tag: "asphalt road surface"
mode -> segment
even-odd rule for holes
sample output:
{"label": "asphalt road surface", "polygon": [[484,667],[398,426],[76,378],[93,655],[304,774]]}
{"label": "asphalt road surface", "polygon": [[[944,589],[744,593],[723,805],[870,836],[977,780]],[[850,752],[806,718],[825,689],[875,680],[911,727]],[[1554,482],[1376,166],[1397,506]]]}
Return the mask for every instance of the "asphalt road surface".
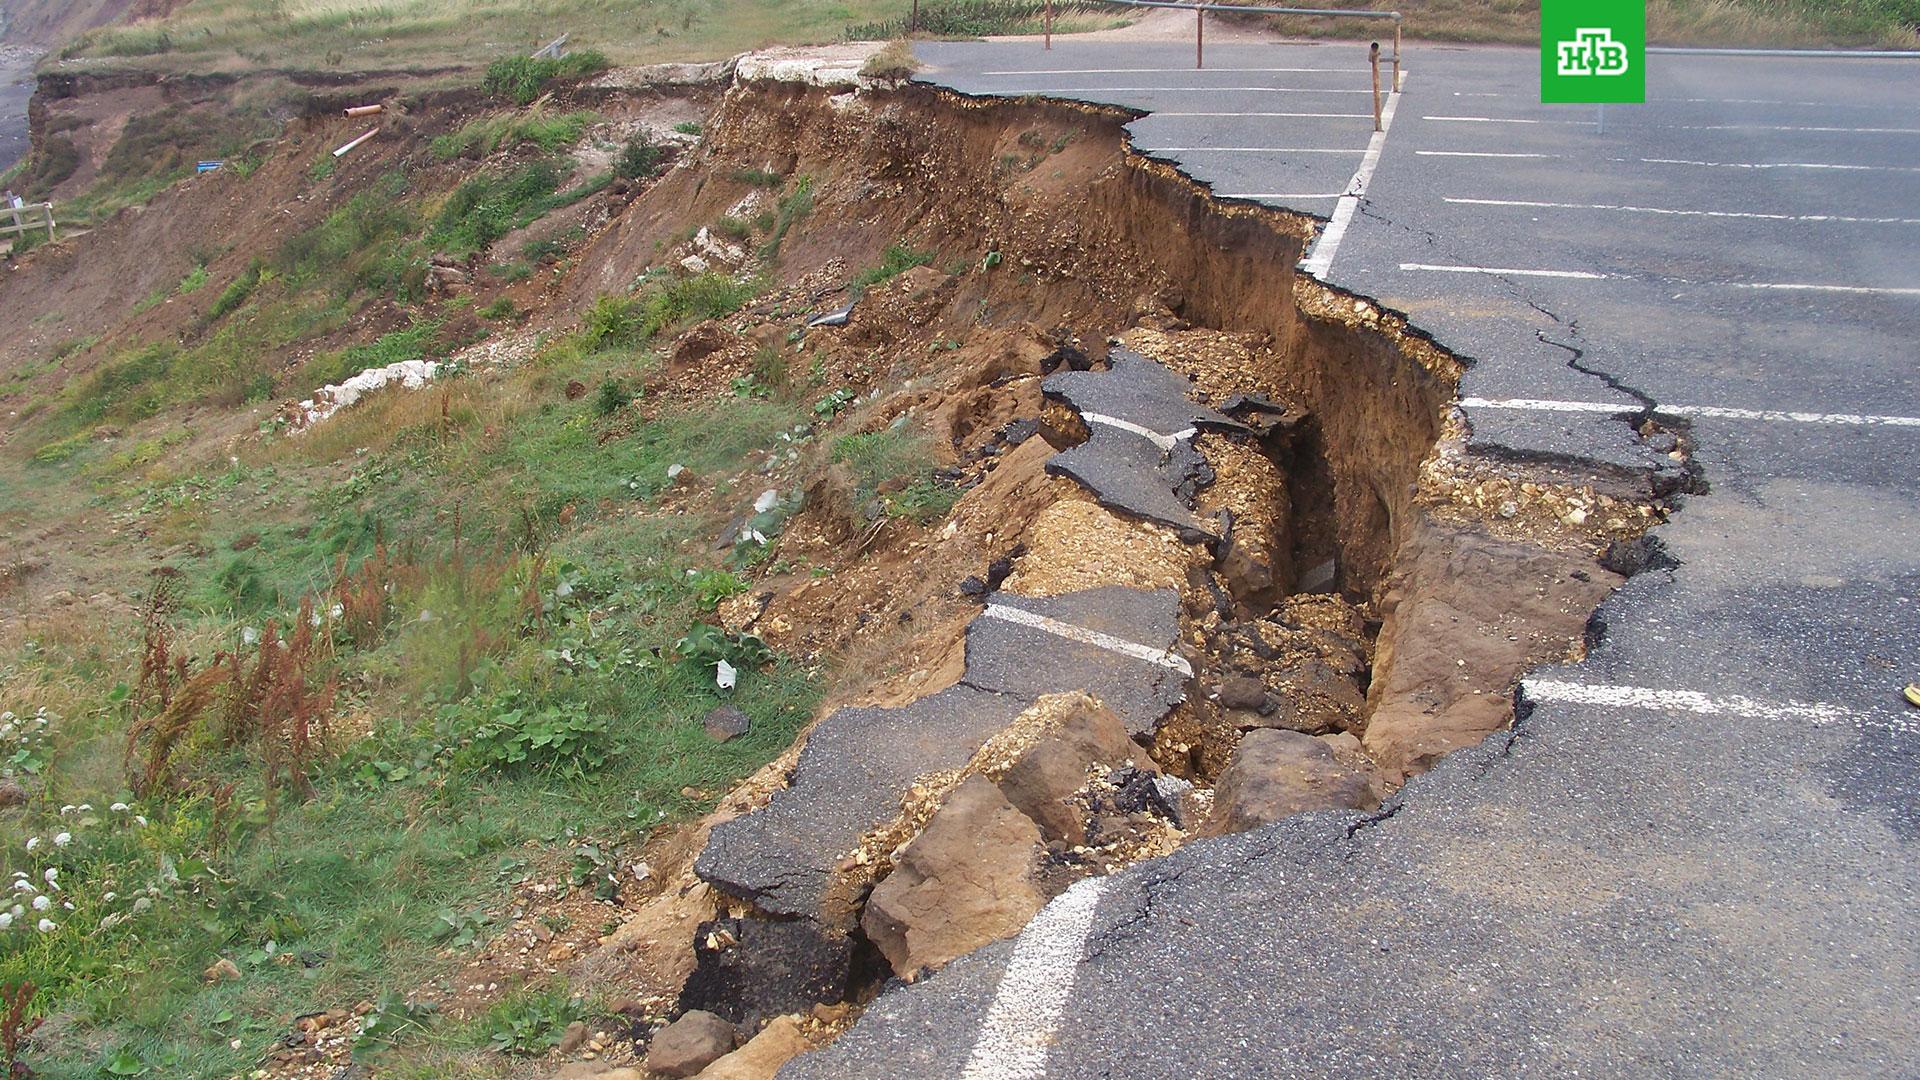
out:
{"label": "asphalt road surface", "polygon": [[793,1061],[781,1077],[1353,1077],[1630,1076],[1911,1077],[1920,1074],[1920,714],[1898,700],[1920,658],[1920,61],[1657,54],[1650,57],[1646,106],[1541,106],[1533,50],[1412,47],[1388,133],[1374,140],[1363,50],[1350,45],[1214,45],[1197,73],[1190,45],[1095,42],[923,44],[924,78],[969,93],[1041,93],[1141,108],[1135,143],[1225,193],[1333,218],[1307,269],[1402,312],[1473,364],[1461,392],[1478,447],[1605,472],[1647,459],[1627,420],[1649,409],[1691,424],[1710,494],[1693,497],[1660,536],[1679,566],[1638,576],[1603,607],[1607,635],[1583,664],[1533,673],[1516,731],[1449,758],[1375,815],[1316,814],[1186,848],[1172,857],[1069,889],[1017,939],[981,950],[920,983],[887,991],[832,1049]]}

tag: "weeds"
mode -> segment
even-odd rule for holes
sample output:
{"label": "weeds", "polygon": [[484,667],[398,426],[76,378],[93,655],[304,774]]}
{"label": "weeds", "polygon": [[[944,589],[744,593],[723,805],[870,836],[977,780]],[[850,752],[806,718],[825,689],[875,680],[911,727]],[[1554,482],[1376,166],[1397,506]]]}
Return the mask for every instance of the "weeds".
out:
{"label": "weeds", "polygon": [[935,257],[935,252],[916,250],[902,243],[894,243],[887,248],[880,264],[857,273],[851,284],[851,291],[856,299],[872,287],[886,281],[908,270],[931,264]]}
{"label": "weeds", "polygon": [[611,65],[605,54],[590,50],[582,50],[558,59],[517,56],[495,60],[487,69],[483,83],[485,92],[523,106],[533,103],[551,82],[562,79],[576,79],[596,74]]}
{"label": "weeds", "polygon": [[665,151],[650,140],[645,132],[637,132],[626,141],[615,163],[614,171],[617,176],[627,179],[645,179],[654,176],[658,171]]}
{"label": "weeds", "polygon": [[792,190],[781,196],[777,203],[777,214],[768,240],[762,249],[762,256],[769,259],[777,257],[779,250],[791,228],[810,213],[814,207],[813,182],[811,178],[803,175],[797,178]]}
{"label": "weeds", "polygon": [[577,142],[586,129],[601,119],[597,114],[586,110],[552,115],[536,109],[526,112],[479,119],[469,123],[457,131],[436,137],[430,144],[431,152],[443,161],[459,157],[484,158],[503,148],[531,145],[549,153]]}

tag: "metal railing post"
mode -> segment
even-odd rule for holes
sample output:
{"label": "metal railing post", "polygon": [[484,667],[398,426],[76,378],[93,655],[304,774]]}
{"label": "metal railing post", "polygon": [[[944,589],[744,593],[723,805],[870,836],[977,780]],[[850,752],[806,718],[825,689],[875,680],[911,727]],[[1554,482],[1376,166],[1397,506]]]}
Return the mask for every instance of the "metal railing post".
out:
{"label": "metal railing post", "polygon": [[1045,36],[1045,49],[1050,52],[1054,10],[1053,0],[1046,0],[1044,20]]}
{"label": "metal railing post", "polygon": [[1195,7],[1196,15],[1196,70],[1204,69],[1204,24],[1205,8],[1203,4]]}
{"label": "metal railing post", "polygon": [[1372,94],[1374,125],[1374,132],[1382,132],[1382,110],[1380,92],[1380,74],[1379,69],[1380,43],[1376,41],[1370,45],[1370,64],[1372,76]]}
{"label": "metal railing post", "polygon": [[1396,93],[1401,90],[1401,50],[1402,24],[1400,20],[1396,18],[1394,24],[1394,38],[1392,60],[1392,70],[1393,74],[1392,91]]}

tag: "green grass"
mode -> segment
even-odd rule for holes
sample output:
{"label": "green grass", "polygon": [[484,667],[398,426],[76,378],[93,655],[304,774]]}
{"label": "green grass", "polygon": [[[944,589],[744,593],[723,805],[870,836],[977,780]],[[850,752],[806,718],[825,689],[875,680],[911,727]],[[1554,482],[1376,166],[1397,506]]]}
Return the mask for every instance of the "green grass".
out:
{"label": "green grass", "polygon": [[[383,1073],[439,1075],[445,1055],[476,1051],[541,1052],[566,1020],[594,1010],[555,985],[535,986],[465,1024],[423,1013],[401,1022],[400,997],[456,970],[471,945],[501,929],[481,916],[525,876],[561,885],[574,851],[587,839],[610,860],[631,859],[651,827],[705,810],[711,801],[682,791],[718,792],[782,751],[811,713],[818,690],[810,673],[778,658],[748,665],[731,695],[714,687],[711,666],[681,657],[679,642],[717,602],[745,586],[740,576],[703,564],[708,526],[687,516],[647,513],[671,463],[721,476],[792,429],[804,405],[755,400],[665,416],[609,441],[595,400],[562,401],[557,380],[631,374],[648,360],[618,351],[562,354],[517,368],[504,387],[456,379],[449,411],[400,396],[367,405],[262,463],[122,491],[130,509],[181,521],[210,551],[174,559],[185,580],[176,622],[197,655],[275,617],[284,624],[300,601],[384,542],[413,569],[393,575],[389,622],[367,641],[339,633],[326,670],[374,720],[372,739],[336,743],[338,755],[313,764],[309,798],[268,791],[257,748],[189,739],[176,784],[144,801],[130,799],[120,768],[123,686],[132,680],[138,633],[0,648],[0,707],[19,709],[58,686],[61,720],[33,805],[6,825],[27,835],[76,834],[59,856],[63,883],[80,904],[55,934],[12,937],[0,952],[0,982],[32,977],[64,1034],[27,1058],[46,1077],[96,1077],[109,1066],[170,1076],[223,1077],[246,1072],[298,1014],[370,1000],[391,1003],[399,1044],[372,1059]],[[705,735],[699,718],[729,700],[754,718],[750,735],[719,745]],[[178,357],[160,349],[116,369],[114,388],[161,384]],[[41,872],[46,852],[5,843],[0,870]],[[219,956],[240,966],[241,980],[205,986],[198,973]],[[127,812],[60,818],[54,805],[135,803]],[[347,444],[372,445],[346,477],[331,463]],[[427,327],[384,338],[380,349],[410,351]],[[225,781],[239,784],[220,812],[207,793]],[[463,547],[454,553],[448,514],[459,509]],[[537,754],[529,737],[564,732]]]}
{"label": "green grass", "polygon": [[599,114],[581,110],[551,116],[537,109],[523,113],[511,113],[474,120],[455,132],[436,137],[431,143],[431,151],[443,161],[462,156],[484,158],[503,148],[532,145],[548,153],[577,142],[586,129],[600,120]]}
{"label": "green grass", "polygon": [[674,278],[652,284],[635,297],[602,296],[584,316],[582,333],[589,345],[598,348],[628,346],[645,342],[659,333],[698,320],[724,317],[738,310],[764,287],[764,283],[756,280],[741,282],[717,271],[685,278]]}
{"label": "green grass", "polygon": [[607,68],[611,63],[603,53],[589,49],[570,53],[560,58],[521,56],[502,57],[488,66],[482,87],[489,93],[523,106],[533,103],[553,82],[590,76]]}
{"label": "green grass", "polygon": [[880,264],[862,271],[855,275],[851,284],[852,293],[857,298],[874,285],[882,283],[911,269],[928,265],[935,259],[937,253],[915,249],[903,243],[894,243],[887,248]]}
{"label": "green grass", "polygon": [[[1675,45],[1860,46],[1912,48],[1920,44],[1920,0],[1648,0],[1647,24],[1650,43]],[[1531,0],[1397,0],[1393,7],[1402,12],[1407,36],[1430,40],[1532,44],[1539,40],[1539,5]],[[1375,33],[1376,24],[1346,19],[1314,19],[1291,17],[1255,17],[1277,32],[1294,36],[1356,39]],[[1330,7],[1382,7],[1348,0],[1336,0]]]}
{"label": "green grass", "polygon": [[437,335],[441,324],[437,321],[420,322],[405,330],[391,332],[368,344],[353,346],[316,357],[301,371],[300,385],[307,390],[342,382],[361,371],[424,358]]}
{"label": "green grass", "polygon": [[[847,468],[855,484],[855,499],[863,503],[878,496],[884,513],[926,524],[946,516],[962,494],[956,487],[933,479],[934,457],[925,436],[905,426],[891,426],[880,431],[843,436],[832,444],[830,460]],[[884,495],[878,493],[882,487],[895,488]]]}

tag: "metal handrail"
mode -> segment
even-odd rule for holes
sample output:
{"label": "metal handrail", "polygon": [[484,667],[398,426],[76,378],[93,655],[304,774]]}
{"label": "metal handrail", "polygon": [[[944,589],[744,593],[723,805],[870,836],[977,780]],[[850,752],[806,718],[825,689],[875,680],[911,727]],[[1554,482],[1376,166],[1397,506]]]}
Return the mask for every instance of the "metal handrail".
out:
{"label": "metal handrail", "polygon": [[[1193,10],[1196,14],[1196,69],[1204,68],[1204,17],[1209,11],[1217,13],[1265,14],[1315,17],[1345,17],[1392,20],[1394,33],[1391,60],[1393,74],[1391,90],[1398,93],[1401,83],[1401,43],[1403,18],[1400,12],[1365,9],[1330,9],[1298,8],[1268,5],[1207,3],[1202,0],[1098,0],[1106,5],[1183,10]],[[1044,18],[1044,47],[1050,51],[1054,16],[1052,0],[1047,1]],[[1374,55],[1377,67],[1378,42],[1374,44]],[[915,0],[915,22],[917,26],[918,0]],[[1376,99],[1376,115],[1380,108]]]}

